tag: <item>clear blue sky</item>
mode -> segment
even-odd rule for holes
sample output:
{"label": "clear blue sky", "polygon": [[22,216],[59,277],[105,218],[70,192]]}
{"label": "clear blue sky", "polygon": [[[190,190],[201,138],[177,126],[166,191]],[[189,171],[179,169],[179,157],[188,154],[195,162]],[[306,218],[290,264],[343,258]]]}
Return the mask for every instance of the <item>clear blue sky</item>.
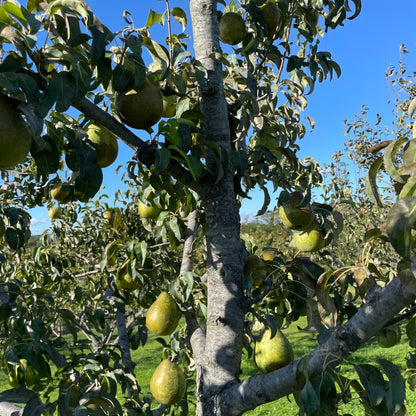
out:
{"label": "clear blue sky", "polygon": [[[310,155],[320,163],[329,163],[334,152],[344,148],[344,119],[353,120],[355,114],[359,114],[363,104],[370,108],[370,119],[379,113],[387,118],[391,115],[392,106],[388,104],[391,92],[385,78],[385,71],[392,65],[397,65],[399,58],[399,45],[405,44],[410,53],[405,56],[409,71],[416,71],[416,34],[414,28],[416,12],[416,0],[362,0],[363,4],[360,16],[354,20],[345,22],[344,26],[327,32],[321,42],[321,49],[331,52],[333,59],[340,64],[342,71],[341,79],[328,80],[317,85],[314,92],[309,98],[309,105],[304,115],[312,117],[317,125],[312,133],[308,132],[305,138],[300,142],[301,150],[299,156],[303,158]],[[103,23],[113,30],[119,30],[126,25],[122,17],[124,9],[132,14],[136,27],[144,27],[150,7],[159,12],[164,12],[165,1],[155,0],[121,0],[117,1],[99,0],[86,0]],[[120,176],[116,176],[114,172],[116,166],[126,163],[132,157],[132,151],[121,143],[119,156],[114,165],[104,169],[104,177],[105,193],[110,194],[119,188]],[[47,213],[44,209],[37,209],[32,212],[34,218],[32,229],[35,233],[44,229],[48,222]],[[242,215],[255,214],[262,205],[262,194],[254,194],[251,201],[247,201],[242,208]],[[171,7],[182,7],[187,11],[188,0],[171,0]],[[145,140],[149,138],[147,133],[139,132],[139,136]],[[159,26],[156,30],[161,34],[166,33],[166,29]]]}

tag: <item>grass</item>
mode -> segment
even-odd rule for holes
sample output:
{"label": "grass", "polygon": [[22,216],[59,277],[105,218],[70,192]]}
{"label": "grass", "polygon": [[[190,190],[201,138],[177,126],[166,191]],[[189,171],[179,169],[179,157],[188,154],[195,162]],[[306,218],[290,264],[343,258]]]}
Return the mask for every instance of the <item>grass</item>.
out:
{"label": "grass", "polygon": [[[342,369],[344,376],[357,377],[351,364],[374,363],[379,358],[387,358],[398,366],[403,373],[406,368],[406,355],[413,350],[409,347],[407,338],[404,334],[400,343],[391,348],[384,349],[373,343],[366,345],[354,354],[343,364]],[[149,383],[154,370],[161,360],[163,346],[156,341],[154,335],[150,334],[146,345],[132,352],[132,357],[136,365],[136,376],[144,394],[150,399],[152,397],[149,391]],[[298,408],[292,395],[272,403],[265,404],[245,414],[249,416],[265,416],[269,415],[280,416],[298,416]],[[291,342],[294,350],[295,359],[300,358],[313,349],[317,344],[314,333],[297,330],[296,324],[283,331]],[[252,359],[244,355],[242,365],[242,379],[259,373]],[[407,388],[407,398],[406,405],[408,414],[416,414],[416,393]],[[344,413],[349,413],[355,416],[364,416],[364,411],[358,405],[358,403],[345,405],[341,408]],[[10,388],[5,374],[0,371],[0,391]],[[191,405],[190,414],[195,413]],[[296,323],[301,326],[304,322]],[[159,406],[155,402],[154,407]],[[194,387],[190,386],[189,391]]]}

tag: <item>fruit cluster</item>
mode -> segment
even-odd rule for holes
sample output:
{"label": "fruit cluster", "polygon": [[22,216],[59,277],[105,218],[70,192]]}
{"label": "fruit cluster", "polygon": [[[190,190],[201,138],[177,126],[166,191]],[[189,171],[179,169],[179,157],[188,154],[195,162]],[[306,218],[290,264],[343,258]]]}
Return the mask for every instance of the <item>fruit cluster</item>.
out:
{"label": "fruit cluster", "polygon": [[297,191],[296,191],[289,194],[287,198],[280,204],[279,211],[280,219],[285,226],[293,231],[293,244],[298,250],[306,252],[315,252],[320,250],[326,245],[325,234],[321,226],[317,220],[312,207],[311,203],[305,203],[305,198],[303,194]]}

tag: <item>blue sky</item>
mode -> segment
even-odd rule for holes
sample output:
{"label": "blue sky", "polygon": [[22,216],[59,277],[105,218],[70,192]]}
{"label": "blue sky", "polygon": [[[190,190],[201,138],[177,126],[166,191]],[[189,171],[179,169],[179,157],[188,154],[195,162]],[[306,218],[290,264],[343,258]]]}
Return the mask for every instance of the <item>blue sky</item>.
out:
{"label": "blue sky", "polygon": [[[389,119],[393,106],[388,103],[392,96],[392,92],[386,81],[385,72],[391,65],[397,65],[400,56],[399,45],[405,44],[410,53],[405,55],[409,71],[416,71],[416,38],[414,28],[414,19],[416,15],[416,1],[412,0],[363,0],[362,13],[354,20],[345,22],[344,26],[327,32],[321,42],[321,49],[331,52],[333,59],[340,64],[342,71],[340,78],[318,84],[309,99],[309,105],[304,115],[312,117],[316,123],[315,129],[307,134],[300,143],[301,149],[299,157],[311,156],[321,163],[329,163],[334,152],[344,148],[344,120],[353,120],[355,114],[359,114],[364,103],[370,110],[370,120],[375,119],[377,112]],[[104,24],[114,31],[119,30],[126,25],[122,17],[124,9],[132,14],[136,27],[144,27],[150,7],[159,12],[164,12],[165,1],[157,0],[121,0],[117,1],[99,0],[86,1]],[[104,169],[104,192],[110,194],[119,188],[121,176],[114,173],[116,166],[125,165],[132,155],[132,151],[121,143],[118,159],[112,166]],[[49,222],[45,208],[32,211],[33,221],[32,229],[35,234],[44,229]],[[255,214],[262,205],[262,194],[253,194],[252,199],[245,202],[242,207],[242,215]],[[171,0],[171,7],[181,7],[187,10],[188,2],[183,0]],[[159,27],[154,28],[157,39],[157,33],[166,35],[166,28]],[[139,131],[139,136],[145,140],[149,138],[147,133]],[[180,31],[180,25],[175,28]]]}

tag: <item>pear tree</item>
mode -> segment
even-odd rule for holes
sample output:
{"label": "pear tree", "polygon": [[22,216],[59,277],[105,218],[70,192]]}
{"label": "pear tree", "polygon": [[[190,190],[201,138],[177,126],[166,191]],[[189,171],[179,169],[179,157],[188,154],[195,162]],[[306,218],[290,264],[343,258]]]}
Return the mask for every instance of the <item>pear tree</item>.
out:
{"label": "pear tree", "polygon": [[[392,178],[396,200],[380,226],[368,231],[367,241],[381,240],[393,250],[390,276],[381,275],[370,261],[363,264],[364,278],[354,278],[353,269],[333,260],[331,253],[342,231],[342,213],[331,204],[314,200],[314,190],[323,180],[318,164],[310,158],[298,159],[299,142],[314,121],[302,116],[309,93],[342,72],[330,52],[321,49],[320,39],[360,15],[361,1],[246,0],[242,1],[191,0],[187,3],[166,0],[164,12],[155,12],[162,4],[154,0],[146,18],[132,10],[123,14],[127,26],[113,33],[84,0],[30,0],[26,2],[2,1],[0,8],[0,99],[16,117],[1,122],[14,132],[14,141],[27,140],[26,128],[30,128],[30,153],[3,164],[0,215],[3,225],[0,259],[0,335],[4,370],[10,375],[31,374],[30,382],[14,377],[12,388],[1,393],[5,414],[14,414],[16,402],[25,404],[25,414],[100,415],[193,413],[203,416],[239,415],[293,393],[301,414],[339,414],[341,404],[354,396],[367,413],[396,415],[405,413],[405,384],[397,366],[383,358],[376,363],[354,365],[357,376],[352,380],[340,373],[341,362],[388,327],[407,318],[410,346],[416,345],[411,305],[415,301],[413,228],[414,224],[414,131],[398,135],[370,164],[366,189],[373,203],[382,204],[384,195],[376,190],[381,172]],[[282,240],[255,272],[245,269],[247,259],[262,255],[241,231],[240,205],[256,187],[265,195],[258,215],[284,206],[291,194],[301,195],[295,208],[306,208],[308,220],[288,232],[290,236],[319,230],[318,244],[299,250]],[[280,368],[267,366],[264,356],[255,358],[271,371],[255,375],[240,374],[243,354],[253,358],[253,349],[266,333],[279,338],[282,330],[303,316],[317,334],[318,346],[303,357],[289,357]],[[131,352],[147,343],[146,313],[163,293],[168,294],[175,325],[180,314],[185,324],[164,329],[163,356],[153,379],[154,401],[141,389]],[[116,193],[114,204],[109,204],[100,192],[103,178],[99,145],[89,139],[88,126],[96,124],[131,148],[131,160],[124,168],[123,182],[127,189]],[[49,231],[31,248],[28,210],[38,205],[60,211]],[[228,13],[238,14],[245,26],[237,40],[222,42],[219,29]],[[413,117],[416,102],[409,87],[409,99],[401,108],[404,117]],[[67,191],[60,201],[53,198],[60,183],[65,183]],[[174,110],[164,114],[164,97],[173,97]],[[8,149],[6,137],[0,136],[0,159]],[[162,40],[153,36],[160,23],[167,30]],[[276,203],[271,199],[270,188],[281,193]],[[183,31],[192,23],[190,39]],[[157,303],[157,314],[167,305]],[[143,206],[153,210],[146,216]]]}

